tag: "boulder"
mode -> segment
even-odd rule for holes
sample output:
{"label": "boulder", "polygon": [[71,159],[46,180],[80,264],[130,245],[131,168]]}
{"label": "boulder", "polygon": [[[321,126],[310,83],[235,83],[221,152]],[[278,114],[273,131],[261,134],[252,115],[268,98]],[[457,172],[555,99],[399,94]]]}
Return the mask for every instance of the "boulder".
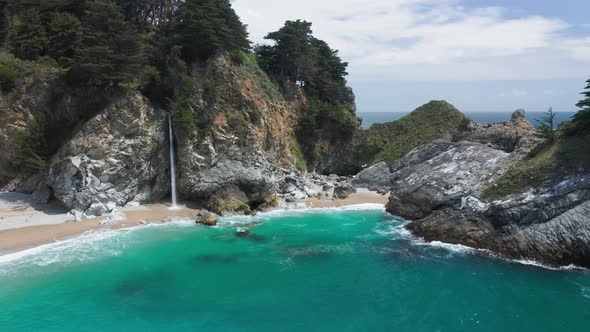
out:
{"label": "boulder", "polygon": [[509,152],[516,151],[524,155],[539,141],[535,134],[535,128],[526,119],[524,110],[517,110],[512,115],[510,121],[498,123],[479,123],[471,121],[468,125],[468,130],[457,133],[454,140],[466,140],[488,145],[494,148]]}
{"label": "boulder", "polygon": [[374,165],[364,169],[355,176],[352,181],[352,185],[358,188],[367,188],[374,191],[385,191],[391,188],[390,176],[391,172],[389,165],[385,162],[381,162]]}
{"label": "boulder", "polygon": [[196,215],[196,223],[208,226],[216,226],[218,222],[218,219],[216,215],[208,211],[204,210],[200,210]]}
{"label": "boulder", "polygon": [[241,237],[247,237],[251,235],[251,231],[247,228],[241,227],[237,227],[236,230],[236,236]]}
{"label": "boulder", "polygon": [[334,189],[334,197],[337,199],[345,199],[351,196],[355,193],[356,193],[356,189],[350,184],[346,183],[339,183]]}

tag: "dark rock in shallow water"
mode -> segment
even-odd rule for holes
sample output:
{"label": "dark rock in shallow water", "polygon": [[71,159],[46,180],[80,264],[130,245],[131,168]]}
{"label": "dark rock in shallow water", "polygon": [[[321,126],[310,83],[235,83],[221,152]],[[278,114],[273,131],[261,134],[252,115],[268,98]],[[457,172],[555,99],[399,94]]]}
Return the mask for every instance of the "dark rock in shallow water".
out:
{"label": "dark rock in shallow water", "polygon": [[236,229],[235,236],[238,238],[251,240],[255,242],[265,242],[266,238],[262,236],[257,235],[253,233],[248,229],[243,227],[239,227]]}
{"label": "dark rock in shallow water", "polygon": [[248,237],[252,235],[252,234],[249,229],[242,227],[237,227],[236,231],[236,235],[239,237]]}

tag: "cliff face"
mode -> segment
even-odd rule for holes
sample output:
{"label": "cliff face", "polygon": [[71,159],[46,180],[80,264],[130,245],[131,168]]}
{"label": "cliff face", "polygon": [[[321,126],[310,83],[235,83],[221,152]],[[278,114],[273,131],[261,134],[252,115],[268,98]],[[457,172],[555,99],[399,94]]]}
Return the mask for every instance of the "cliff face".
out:
{"label": "cliff face", "polygon": [[[0,177],[6,189],[33,192],[42,200],[54,197],[69,209],[75,209],[90,215],[100,215],[120,206],[136,202],[140,203],[158,200],[170,192],[167,116],[163,110],[158,110],[138,92],[118,88],[111,91],[94,91],[90,88],[70,89],[56,76],[34,77],[17,92],[0,98],[0,146],[4,152],[0,159]],[[295,139],[295,131],[306,99],[297,94],[287,102],[276,87],[248,56],[236,64],[227,54],[219,54],[206,62],[194,65],[192,74],[197,86],[192,97],[192,112],[189,124],[175,121],[175,137],[177,149],[178,189],[182,198],[200,202],[218,212],[227,211],[247,212],[251,209],[276,203],[277,195],[289,190],[305,190],[286,185],[285,177],[297,175],[295,164],[305,163]]]}
{"label": "cliff face", "polygon": [[207,206],[216,211],[227,210],[245,212],[258,206],[271,203],[276,199],[274,195],[279,191],[279,183],[284,176],[294,171],[297,160],[293,149],[294,132],[300,113],[302,98],[295,98],[291,103],[285,100],[276,87],[258,67],[254,62],[247,58],[240,64],[233,63],[228,56],[221,54],[193,68],[193,78],[197,81],[198,89],[192,98],[194,102],[193,116],[196,133],[180,129],[175,132],[178,146],[179,189],[182,197],[193,200],[204,201]]}
{"label": "cliff face", "polygon": [[167,125],[165,114],[156,110],[147,99],[137,92],[130,91],[115,100],[91,120],[85,122],[67,143],[62,146],[49,162],[47,184],[57,199],[66,207],[86,212],[90,215],[101,215],[119,206],[124,206],[131,202],[143,203],[156,201],[170,192],[170,182],[168,156]]}

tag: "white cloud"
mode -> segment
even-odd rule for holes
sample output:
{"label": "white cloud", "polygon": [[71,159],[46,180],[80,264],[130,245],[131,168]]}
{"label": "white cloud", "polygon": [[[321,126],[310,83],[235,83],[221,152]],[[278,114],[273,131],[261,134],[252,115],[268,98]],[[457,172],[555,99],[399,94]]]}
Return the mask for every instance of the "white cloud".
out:
{"label": "white cloud", "polygon": [[570,77],[584,77],[590,73],[584,72],[590,63],[590,39],[568,38],[567,32],[571,25],[560,19],[537,16],[509,17],[509,9],[497,7],[483,7],[469,10],[462,7],[460,0],[311,0],[289,1],[265,0],[234,0],[233,6],[249,28],[252,41],[262,42],[265,35],[280,28],[286,20],[303,19],[313,22],[314,35],[325,40],[333,47],[339,49],[343,58],[350,63],[351,79],[371,79],[384,76],[390,79],[415,80],[455,80],[540,79]]}

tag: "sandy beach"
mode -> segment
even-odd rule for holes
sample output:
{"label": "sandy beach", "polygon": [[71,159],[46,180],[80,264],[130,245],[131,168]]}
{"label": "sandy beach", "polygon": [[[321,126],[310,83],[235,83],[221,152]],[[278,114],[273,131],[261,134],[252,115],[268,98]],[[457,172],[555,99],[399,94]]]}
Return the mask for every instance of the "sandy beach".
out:
{"label": "sandy beach", "polygon": [[[101,217],[77,222],[61,206],[54,204],[39,204],[32,201],[30,195],[15,193],[0,192],[0,255],[7,254],[35,247],[41,245],[64,240],[92,231],[103,229],[119,229],[139,226],[141,221],[148,223],[158,223],[168,218],[181,217],[192,218],[198,212],[196,208],[182,206],[176,210],[170,210],[167,204],[152,204],[131,208],[123,208],[115,217],[116,222],[108,225],[100,224],[110,217]],[[298,205],[304,204],[312,208],[339,207],[360,204],[371,203],[386,204],[388,197],[360,188],[357,193],[346,199],[340,200],[329,200],[309,199],[299,200]]]}

